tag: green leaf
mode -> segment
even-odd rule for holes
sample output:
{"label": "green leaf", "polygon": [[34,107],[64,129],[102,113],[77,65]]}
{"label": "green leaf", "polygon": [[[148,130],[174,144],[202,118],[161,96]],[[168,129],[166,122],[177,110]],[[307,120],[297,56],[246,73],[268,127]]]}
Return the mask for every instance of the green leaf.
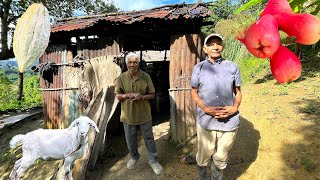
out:
{"label": "green leaf", "polygon": [[241,7],[237,9],[234,13],[235,15],[243,11],[247,10],[251,7],[256,5],[267,1],[268,0],[252,0],[248,2]]}
{"label": "green leaf", "polygon": [[300,10],[299,6],[295,6],[294,8],[293,6],[293,12],[297,13],[297,12],[301,11]]}
{"label": "green leaf", "polygon": [[320,11],[320,3],[313,12],[310,13],[313,15],[317,15]]}
{"label": "green leaf", "polygon": [[290,5],[293,9],[297,7],[298,6],[302,7],[302,5],[306,2],[308,1],[306,0],[293,0],[289,2]]}

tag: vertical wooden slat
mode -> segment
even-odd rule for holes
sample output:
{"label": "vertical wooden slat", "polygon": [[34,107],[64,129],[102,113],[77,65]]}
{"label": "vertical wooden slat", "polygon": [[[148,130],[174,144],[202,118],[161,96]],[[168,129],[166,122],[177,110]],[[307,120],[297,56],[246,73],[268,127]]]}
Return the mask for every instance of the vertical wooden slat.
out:
{"label": "vertical wooden slat", "polygon": [[[181,52],[182,40],[181,42],[182,37],[180,36],[177,43],[176,49],[181,49],[178,52],[176,59],[175,65],[174,83],[174,88],[178,88],[180,87],[180,83],[179,78],[181,70],[181,62],[180,64],[181,56]],[[181,131],[179,131],[177,130],[178,128],[182,128],[181,118],[181,114],[182,112],[180,111],[181,103],[181,92],[179,91],[175,91],[176,95],[175,94],[176,102],[176,110],[177,118],[175,119],[176,121],[177,127],[176,125],[177,140],[180,142],[181,140]]]}
{"label": "vertical wooden slat", "polygon": [[[171,89],[175,88],[174,82],[175,72],[174,74],[175,70],[176,57],[174,53],[176,53],[175,45],[177,36],[171,36],[170,39],[170,54],[169,73],[169,81],[170,89]],[[177,126],[175,118],[176,118],[175,110],[176,108],[175,96],[176,92],[171,90],[169,91],[170,99],[170,131],[171,137],[175,142],[177,139],[177,134],[176,136],[177,131],[176,130],[176,126]]]}
{"label": "vertical wooden slat", "polygon": [[[175,91],[176,108],[175,110],[177,115],[175,120],[177,125],[175,130],[177,135],[176,136],[178,142],[181,142],[181,131],[177,130],[180,128],[182,128],[181,117],[181,113],[180,109],[181,103],[180,104],[181,98],[181,92],[179,91]],[[182,37],[180,36],[177,43],[176,50],[179,50],[176,59],[176,64],[174,72],[175,72],[174,77],[175,84],[174,85],[174,89],[178,88],[180,87],[180,83],[179,78],[181,68],[180,64],[181,56],[181,50],[182,40],[181,42]]]}
{"label": "vertical wooden slat", "polygon": [[[47,127],[51,129],[52,128],[52,124],[50,120],[52,119],[52,102],[51,104],[52,100],[52,96],[51,91],[47,91],[47,93],[49,97],[48,100],[49,98],[48,105],[48,116],[47,123]],[[54,61],[53,58],[54,58],[53,54],[55,53],[50,53],[50,59]]]}
{"label": "vertical wooden slat", "polygon": [[[61,108],[60,114],[60,118],[61,122],[60,126],[63,128],[67,127],[66,126],[65,119],[65,111],[64,111],[66,103],[65,102],[65,92],[67,91],[63,90],[61,92],[61,105],[60,110]],[[65,82],[65,78],[66,72],[65,73],[66,66],[62,66],[61,69],[61,83],[60,87],[65,88],[66,88]],[[63,50],[62,59],[61,63],[66,63],[67,56],[69,51],[68,52],[65,48],[65,50]]]}
{"label": "vertical wooden slat", "polygon": [[[186,35],[184,35],[181,39],[181,44],[182,48],[180,61],[181,65],[180,84],[179,88],[185,88],[186,86],[187,77],[186,76],[186,67],[189,59],[188,54],[189,49],[186,43]],[[186,111],[185,107],[186,103],[185,100],[186,90],[183,90],[179,91],[181,94],[180,98],[181,98],[180,110],[182,113],[181,120],[181,128],[180,141],[181,143],[184,139],[185,140],[187,129],[186,115]]]}
{"label": "vertical wooden slat", "polygon": [[[54,108],[54,115],[55,127],[53,128],[57,129],[55,128],[60,128],[59,126],[60,122],[58,114],[60,113],[57,113],[59,109],[58,104],[59,97],[58,94],[59,96],[59,91],[53,91],[54,97],[54,102],[53,100]],[[59,88],[59,77],[60,73],[59,75],[54,75],[55,83],[55,88]],[[59,47],[59,51],[56,53],[57,63],[60,63],[61,58],[60,53],[61,55],[61,50]],[[58,74],[59,72],[60,66],[59,68],[58,66]]]}
{"label": "vertical wooden slat", "polygon": [[[58,126],[60,127],[58,128],[64,128],[63,121],[61,117],[62,117],[62,112],[63,114],[62,107],[62,95],[63,91],[61,90],[59,91],[57,91],[57,116],[56,116],[59,122]],[[63,67],[65,66],[58,66],[59,70],[59,72],[57,76],[58,80],[58,88],[62,88],[63,86],[62,82],[63,74]],[[60,53],[59,54],[59,63],[62,63],[65,55],[65,50],[67,49],[61,49]]]}
{"label": "vertical wooden slat", "polygon": [[[52,128],[55,129],[57,128],[57,120],[55,116],[57,108],[56,105],[56,93],[55,91],[51,91],[52,98],[51,105],[52,103],[51,116],[52,124]],[[53,74],[52,73],[53,77],[53,88],[57,88],[57,76],[56,76]],[[59,62],[58,56],[59,50],[58,48],[57,51],[52,54],[54,54],[54,58],[56,63],[60,63]]]}
{"label": "vertical wooden slat", "polygon": [[[51,114],[52,128],[55,129],[57,128],[55,113],[56,113],[56,92],[54,91],[49,91],[51,92],[52,100],[50,103],[52,104]],[[53,75],[53,87],[51,88],[57,88],[57,77]],[[58,56],[57,56],[59,49],[57,49],[57,51],[53,53],[54,55],[55,62],[58,63]]]}
{"label": "vertical wooden slat", "polygon": [[[190,83],[189,83],[191,75],[190,74],[190,67],[193,62],[192,51],[195,51],[191,48],[190,47],[190,43],[192,44],[193,42],[192,35],[188,34],[187,36],[186,34],[186,39],[188,46],[188,48],[186,52],[185,51],[186,55],[185,61],[186,59],[185,65],[186,63],[185,70],[185,78],[186,76],[185,86],[183,87],[190,88]],[[184,99],[185,97],[185,103],[184,107],[185,111],[185,116],[186,132],[185,134],[187,138],[192,136],[193,123],[191,121],[190,113],[190,109],[189,109],[191,98],[190,100],[190,95],[191,91],[186,89]]]}

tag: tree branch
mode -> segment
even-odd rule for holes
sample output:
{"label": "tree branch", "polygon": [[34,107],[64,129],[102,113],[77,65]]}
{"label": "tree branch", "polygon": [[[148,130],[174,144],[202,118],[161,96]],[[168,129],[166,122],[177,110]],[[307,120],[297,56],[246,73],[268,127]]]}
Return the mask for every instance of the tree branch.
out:
{"label": "tree branch", "polygon": [[16,20],[22,16],[22,14],[18,15],[20,16],[12,16],[12,17],[8,19],[9,24],[14,22]]}

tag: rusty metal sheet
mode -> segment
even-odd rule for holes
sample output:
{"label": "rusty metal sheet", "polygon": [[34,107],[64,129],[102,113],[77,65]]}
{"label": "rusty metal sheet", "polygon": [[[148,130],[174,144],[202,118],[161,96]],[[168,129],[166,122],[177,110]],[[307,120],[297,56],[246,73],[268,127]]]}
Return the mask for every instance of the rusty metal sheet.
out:
{"label": "rusty metal sheet", "polygon": [[[90,40],[86,39],[80,40],[78,50],[78,55],[89,59],[101,56],[112,55],[119,55],[121,51],[121,48],[119,44],[119,38],[118,36],[114,36],[112,37],[101,37],[98,39]],[[94,47],[93,45],[94,43]]]}
{"label": "rusty metal sheet", "polygon": [[52,25],[51,30],[52,33],[60,31],[70,31],[80,29],[85,29],[85,28],[93,26],[99,19],[84,19],[80,20],[76,20],[70,21],[67,23],[63,23],[55,25]]}
{"label": "rusty metal sheet", "polygon": [[70,31],[80,29],[85,29],[92,26],[97,23],[103,22],[118,23],[115,25],[124,24],[131,24],[135,22],[141,22],[146,20],[146,19],[150,20],[154,19],[175,20],[182,18],[187,19],[191,18],[208,17],[211,13],[208,7],[210,3],[203,3],[194,9],[190,9],[195,4],[183,4],[162,6],[147,10],[137,11],[110,13],[98,15],[79,17],[74,17],[61,20],[56,24],[51,26],[51,32],[53,33],[61,31]]}
{"label": "rusty metal sheet", "polygon": [[[46,128],[54,129],[61,128],[61,113],[62,101],[61,103],[62,95],[62,91],[58,90],[56,91],[52,91],[49,89],[53,89],[62,87],[63,81],[62,83],[62,78],[61,74],[63,74],[63,69],[60,69],[62,68],[58,66],[58,75],[50,74],[52,77],[52,82],[46,83],[43,77],[40,78],[40,85],[41,89],[46,89],[42,91],[43,97],[44,119]],[[66,48],[66,46],[63,47],[59,46],[53,46],[48,48],[46,54],[43,55],[40,60],[40,63],[45,63],[49,61],[50,61],[54,62],[58,64],[62,62],[63,57],[64,53],[63,48]]]}
{"label": "rusty metal sheet", "polygon": [[[40,78],[40,88],[42,89],[43,99],[43,107],[45,124],[46,128],[54,129],[67,127],[75,118],[79,116],[80,111],[79,102],[79,93],[80,79],[80,75],[81,71],[80,67],[69,66],[61,65],[63,63],[72,62],[74,58],[71,51],[67,51],[67,45],[50,45],[47,49],[45,54],[40,59],[40,63],[45,63],[50,61],[60,65],[57,66],[58,70],[58,74],[56,75],[51,74],[53,78],[51,83],[46,83],[43,77]],[[108,55],[119,55],[121,50],[119,43],[119,37],[101,37],[101,38],[88,41],[85,40],[79,43],[78,50],[78,55],[91,58]],[[95,47],[91,45],[95,43]]]}

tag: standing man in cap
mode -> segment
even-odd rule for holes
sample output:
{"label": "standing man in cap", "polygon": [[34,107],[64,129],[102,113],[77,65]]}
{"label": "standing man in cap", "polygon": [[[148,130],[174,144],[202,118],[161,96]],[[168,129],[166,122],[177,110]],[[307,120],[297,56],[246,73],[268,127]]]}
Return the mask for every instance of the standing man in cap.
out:
{"label": "standing man in cap", "polygon": [[126,141],[131,157],[127,164],[127,169],[133,169],[138,161],[140,157],[138,150],[137,137],[137,129],[139,126],[144,138],[145,144],[149,157],[149,163],[153,170],[157,174],[161,174],[163,168],[157,160],[157,154],[156,147],[153,135],[152,126],[151,106],[150,105],[149,100],[155,98],[155,91],[150,75],[140,69],[139,68],[139,60],[138,56],[134,53],[129,53],[126,57],[126,63],[128,70],[120,75],[115,82],[116,86],[115,88],[116,98],[121,101],[121,115],[120,119],[123,123],[125,134]]}
{"label": "standing man in cap", "polygon": [[218,34],[211,34],[205,38],[203,49],[207,56],[205,60],[195,65],[193,69],[192,78],[191,76],[192,97],[195,101],[197,105],[197,131],[198,151],[196,155],[196,159],[198,167],[200,180],[207,180],[207,166],[208,162],[212,157],[211,172],[211,180],[221,180],[223,176],[223,169],[225,169],[227,165],[228,153],[234,142],[240,122],[240,117],[238,109],[242,98],[242,95],[240,89],[242,82],[239,69],[235,62],[224,59],[221,55],[223,48],[223,38]]}

